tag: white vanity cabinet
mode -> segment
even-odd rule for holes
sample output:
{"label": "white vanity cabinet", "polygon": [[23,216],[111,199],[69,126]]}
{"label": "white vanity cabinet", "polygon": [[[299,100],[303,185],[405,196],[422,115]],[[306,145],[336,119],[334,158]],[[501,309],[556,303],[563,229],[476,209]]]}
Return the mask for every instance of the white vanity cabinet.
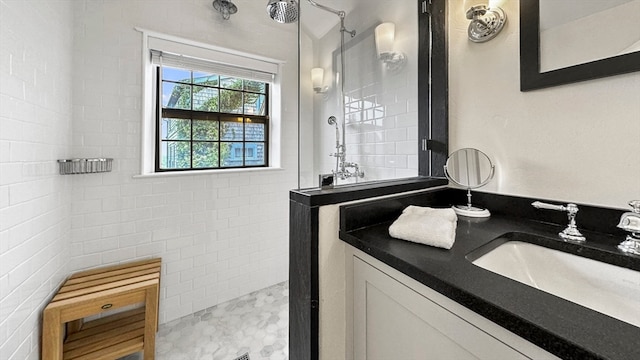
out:
{"label": "white vanity cabinet", "polygon": [[347,279],[347,285],[353,292],[347,291],[347,310],[348,314],[347,337],[347,348],[355,360],[426,359],[488,359],[492,360],[539,359],[558,359],[558,358],[501,327],[364,253],[350,247],[351,252],[347,257],[347,269],[353,270]]}

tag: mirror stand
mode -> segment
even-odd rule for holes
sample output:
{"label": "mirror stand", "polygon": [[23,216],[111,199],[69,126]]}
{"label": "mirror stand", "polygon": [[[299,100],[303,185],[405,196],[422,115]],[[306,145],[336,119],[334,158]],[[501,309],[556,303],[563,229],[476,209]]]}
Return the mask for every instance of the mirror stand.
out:
{"label": "mirror stand", "polygon": [[478,207],[472,205],[471,200],[472,195],[471,194],[471,188],[467,188],[467,205],[455,205],[452,207],[455,213],[458,215],[470,217],[490,217],[490,212],[486,209]]}
{"label": "mirror stand", "polygon": [[471,148],[465,148],[456,151],[449,156],[444,167],[445,176],[452,182],[467,189],[467,205],[456,205],[452,207],[455,213],[461,216],[481,218],[490,216],[490,212],[486,209],[478,207],[472,205],[471,198],[471,189],[479,188],[489,182],[494,177],[495,168],[488,156],[479,150]]}

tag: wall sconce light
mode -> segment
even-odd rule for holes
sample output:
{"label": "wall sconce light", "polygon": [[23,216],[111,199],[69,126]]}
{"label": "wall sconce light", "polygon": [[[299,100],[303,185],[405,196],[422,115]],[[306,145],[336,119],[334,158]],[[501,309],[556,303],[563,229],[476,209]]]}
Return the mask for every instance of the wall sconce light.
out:
{"label": "wall sconce light", "polygon": [[470,41],[478,43],[489,41],[498,35],[506,22],[506,13],[499,7],[487,7],[487,0],[482,1],[476,0],[465,0],[466,16],[471,21],[468,28],[468,37]]}
{"label": "wall sconce light", "polygon": [[406,57],[404,53],[392,51],[395,39],[395,24],[390,22],[379,24],[375,29],[375,41],[378,58],[383,62],[388,70],[396,71],[402,68],[406,61]]}
{"label": "wall sconce light", "polygon": [[324,93],[328,90],[327,86],[323,87],[324,79],[324,69],[322,68],[312,68],[311,71],[311,75],[313,90],[317,93]]}

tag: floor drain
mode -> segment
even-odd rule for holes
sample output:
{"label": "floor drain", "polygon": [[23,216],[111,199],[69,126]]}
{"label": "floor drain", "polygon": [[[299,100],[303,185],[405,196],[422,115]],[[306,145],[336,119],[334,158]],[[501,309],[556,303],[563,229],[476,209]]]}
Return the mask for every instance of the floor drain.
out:
{"label": "floor drain", "polygon": [[234,359],[235,360],[250,360],[249,353],[246,353]]}

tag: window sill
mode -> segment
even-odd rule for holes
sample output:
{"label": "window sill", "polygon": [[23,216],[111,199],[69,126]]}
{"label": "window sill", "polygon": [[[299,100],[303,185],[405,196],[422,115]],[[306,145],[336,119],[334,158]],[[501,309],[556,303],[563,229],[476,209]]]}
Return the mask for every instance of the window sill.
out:
{"label": "window sill", "polygon": [[164,172],[148,173],[136,175],[133,176],[134,179],[143,178],[177,177],[182,176],[212,175],[236,174],[239,173],[250,173],[269,172],[284,171],[285,169],[278,167],[263,167],[259,168],[253,168],[231,169],[209,170],[182,171],[170,172]]}

